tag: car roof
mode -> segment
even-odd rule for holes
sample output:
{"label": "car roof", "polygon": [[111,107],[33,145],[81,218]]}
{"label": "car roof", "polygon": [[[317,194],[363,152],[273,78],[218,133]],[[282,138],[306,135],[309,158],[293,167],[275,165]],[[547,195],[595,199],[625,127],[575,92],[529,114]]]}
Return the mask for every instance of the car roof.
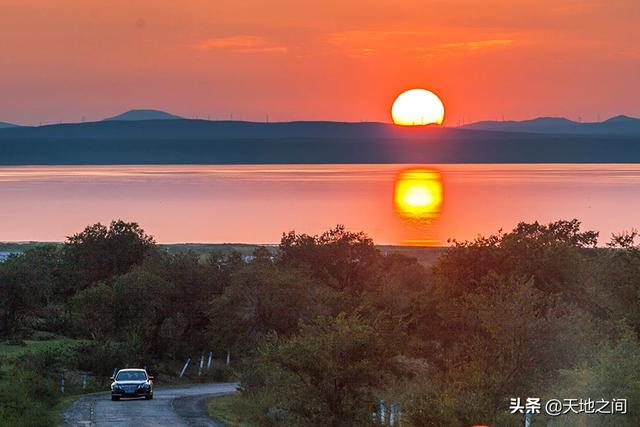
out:
{"label": "car roof", "polygon": [[146,370],[145,369],[133,368],[127,368],[125,369],[121,369],[117,372],[122,372],[126,371],[130,372],[131,371],[146,372]]}

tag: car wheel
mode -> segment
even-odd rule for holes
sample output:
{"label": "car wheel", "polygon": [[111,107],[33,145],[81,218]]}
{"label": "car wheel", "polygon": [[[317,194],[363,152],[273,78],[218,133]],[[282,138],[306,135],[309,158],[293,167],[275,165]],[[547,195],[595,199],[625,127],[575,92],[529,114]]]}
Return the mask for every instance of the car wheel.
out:
{"label": "car wheel", "polygon": [[120,397],[114,396],[112,396],[111,399],[113,401],[119,401],[120,399]]}

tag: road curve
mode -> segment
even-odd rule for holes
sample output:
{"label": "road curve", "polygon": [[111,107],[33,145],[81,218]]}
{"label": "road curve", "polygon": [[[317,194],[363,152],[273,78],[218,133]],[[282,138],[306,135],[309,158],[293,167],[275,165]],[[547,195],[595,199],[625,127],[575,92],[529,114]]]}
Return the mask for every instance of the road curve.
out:
{"label": "road curve", "polygon": [[109,392],[84,396],[72,402],[62,415],[62,425],[70,427],[134,426],[138,427],[165,426],[220,427],[224,425],[207,417],[204,408],[204,402],[210,397],[234,393],[238,385],[234,383],[218,383],[197,385],[178,388],[158,389],[154,390],[154,400],[134,399],[128,399],[117,401],[111,401]]}

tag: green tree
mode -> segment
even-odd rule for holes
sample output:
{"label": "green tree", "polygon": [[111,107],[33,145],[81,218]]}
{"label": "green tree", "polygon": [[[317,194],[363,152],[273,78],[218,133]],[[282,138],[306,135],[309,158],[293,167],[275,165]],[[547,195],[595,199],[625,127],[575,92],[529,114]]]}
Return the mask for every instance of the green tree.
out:
{"label": "green tree", "polygon": [[115,316],[115,335],[122,340],[130,336],[138,337],[142,344],[142,348],[145,353],[157,350],[160,329],[163,321],[163,307],[167,306],[168,302],[165,298],[171,287],[170,283],[152,273],[140,268],[135,268],[127,273],[113,278],[113,287],[114,301],[113,305]]}
{"label": "green tree", "polygon": [[57,247],[50,246],[31,249],[20,255],[15,255],[0,265],[0,335],[15,334],[20,330],[24,332],[45,326],[43,322],[46,312],[47,305],[52,302],[55,290],[53,283],[53,279],[59,260]]}
{"label": "green tree", "polygon": [[602,250],[601,255],[594,259],[592,276],[597,282],[597,296],[610,314],[612,318],[618,321],[624,321],[640,335],[640,247],[636,242],[638,234],[635,230],[631,232],[613,235],[610,243],[608,243],[609,249]]}
{"label": "green tree", "polygon": [[272,398],[270,407],[264,409],[266,419],[271,414],[271,421],[277,424],[307,426],[347,426],[370,425],[372,405],[376,402],[376,391],[380,391],[394,370],[394,349],[388,346],[377,333],[376,325],[356,315],[339,314],[336,318],[320,318],[303,328],[298,335],[291,337],[280,337],[274,334],[260,346],[254,361],[259,367],[261,379],[257,385],[252,378],[245,385],[251,398],[256,397],[264,402],[270,400],[259,397],[266,395]]}
{"label": "green tree", "polygon": [[553,386],[548,394],[548,398],[575,398],[599,400],[627,399],[627,415],[620,415],[594,414],[564,415],[554,420],[554,425],[571,427],[586,426],[605,426],[628,427],[640,425],[640,413],[636,410],[640,397],[640,343],[635,333],[627,328],[617,340],[604,341],[596,355],[584,361],[578,366],[572,369],[561,370]]}
{"label": "green tree", "polygon": [[520,223],[509,233],[501,233],[487,237],[481,237],[472,242],[458,242],[441,256],[434,270],[436,285],[443,298],[455,298],[476,290],[485,283],[485,278],[495,273],[507,277],[533,277],[535,287],[547,293],[559,294],[601,317],[606,317],[608,313],[596,296],[591,294],[584,286],[589,280],[589,265],[591,260],[584,248],[596,246],[598,233],[593,231],[580,231],[580,221],[574,219],[570,221],[561,220],[544,225],[537,223]]}
{"label": "green tree", "polygon": [[[159,328],[166,322],[162,336],[167,337],[172,334],[179,333],[178,341],[182,346],[182,351],[201,351],[208,335],[206,332],[210,322],[208,314],[210,302],[221,293],[229,276],[231,267],[224,265],[225,257],[208,258],[191,251],[173,254],[162,253],[149,256],[140,268],[163,280],[165,285],[155,287],[155,298],[159,298],[163,302],[156,305],[157,317],[160,321]],[[168,349],[173,346],[169,345],[162,348]]]}
{"label": "green tree", "polygon": [[79,292],[72,298],[70,303],[75,327],[82,335],[94,339],[104,339],[110,336],[115,332],[117,319],[120,315],[116,306],[114,289],[106,283],[100,283],[92,287],[83,290]]}
{"label": "green tree", "polygon": [[259,261],[241,267],[230,277],[230,285],[225,288],[221,296],[212,300],[209,312],[209,333],[216,345],[237,351],[246,352],[254,348],[264,336],[270,333],[276,333],[282,336],[288,336],[298,331],[300,322],[308,321],[328,309],[328,301],[335,292],[329,288],[325,290],[303,270],[284,266],[275,265],[267,261]]}
{"label": "green tree", "polygon": [[464,425],[483,423],[500,426],[512,425],[518,421],[507,413],[509,397],[542,396],[553,378],[549,373],[576,363],[575,353],[587,356],[596,351],[597,343],[607,335],[592,317],[574,305],[550,296],[537,288],[532,279],[506,278],[494,276],[486,278],[476,292],[469,293],[444,309],[441,302],[437,322],[452,338],[446,341],[447,346],[432,354],[424,355],[436,371],[424,386],[418,387],[413,400],[417,402],[410,413],[416,425],[425,426],[450,425]]}
{"label": "green tree", "polygon": [[78,288],[83,289],[95,282],[128,272],[133,266],[141,263],[146,255],[153,249],[155,243],[152,237],[146,234],[138,224],[133,222],[129,223],[119,220],[111,222],[109,228],[99,223],[86,227],[85,230],[68,238],[64,246],[65,275],[61,280],[71,280]]}
{"label": "green tree", "polygon": [[356,233],[347,231],[344,226],[338,225],[337,227],[318,236],[311,236],[304,234],[297,234],[293,231],[287,234],[283,234],[279,247],[280,261],[284,264],[309,268],[315,277],[338,290],[346,290],[350,292],[358,292],[363,290],[367,287],[375,288],[375,279],[382,256],[370,238],[362,232]]}

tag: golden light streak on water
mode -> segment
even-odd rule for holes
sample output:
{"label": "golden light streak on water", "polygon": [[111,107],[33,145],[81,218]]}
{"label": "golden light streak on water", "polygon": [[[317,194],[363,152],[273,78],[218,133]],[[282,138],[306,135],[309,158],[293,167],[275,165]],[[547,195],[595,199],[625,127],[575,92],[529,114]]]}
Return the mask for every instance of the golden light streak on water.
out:
{"label": "golden light streak on water", "polygon": [[437,171],[428,169],[410,169],[400,172],[397,177],[395,183],[394,200],[395,210],[400,217],[411,221],[426,222],[430,222],[440,216],[444,199],[444,193],[441,174]]}

